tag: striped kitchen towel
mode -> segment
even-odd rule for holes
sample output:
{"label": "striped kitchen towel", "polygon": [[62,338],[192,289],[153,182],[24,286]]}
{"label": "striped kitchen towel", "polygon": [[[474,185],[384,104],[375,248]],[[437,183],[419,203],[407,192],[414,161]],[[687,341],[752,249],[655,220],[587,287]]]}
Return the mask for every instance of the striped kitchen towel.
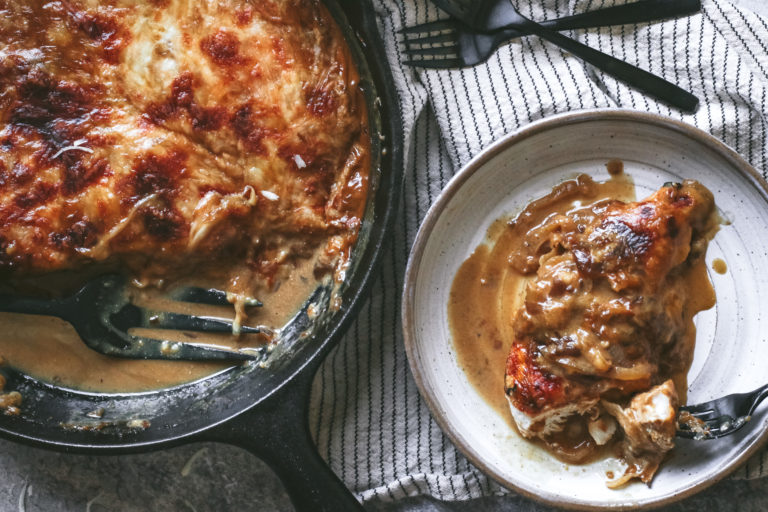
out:
{"label": "striped kitchen towel", "polygon": [[[400,113],[405,130],[406,180],[392,244],[386,246],[380,273],[370,297],[339,347],[331,354],[315,378],[310,421],[321,453],[344,482],[363,500],[389,500],[420,494],[447,500],[460,500],[504,492],[458,454],[434,422],[411,377],[401,335],[400,298],[404,271],[412,242],[427,209],[457,169],[494,140],[534,120],[565,111],[598,107],[624,107],[667,115],[704,129],[737,150],[765,176],[767,139],[768,27],[766,21],[723,0],[705,0],[703,14],[665,22],[578,31],[574,33],[582,42],[658,74],[694,92],[703,102],[695,114],[683,115],[590,68],[556,48],[533,37],[518,40],[499,50],[487,63],[470,69],[435,71],[414,70],[404,66],[396,32],[399,28],[444,17],[428,0],[373,0],[400,96]],[[523,14],[540,20],[611,5],[622,0],[515,0]],[[736,474],[743,478],[762,476],[765,456],[762,452]]]}

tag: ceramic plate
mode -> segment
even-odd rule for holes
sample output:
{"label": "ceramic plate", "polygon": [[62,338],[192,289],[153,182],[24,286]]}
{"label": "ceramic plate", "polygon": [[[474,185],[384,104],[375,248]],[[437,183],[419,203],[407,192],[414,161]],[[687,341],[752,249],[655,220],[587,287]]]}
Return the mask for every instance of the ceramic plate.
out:
{"label": "ceramic plate", "polygon": [[[699,180],[713,192],[719,209],[730,224],[722,227],[708,249],[707,260],[718,301],[715,307],[696,316],[698,331],[694,360],[689,376],[688,403],[697,403],[731,393],[752,390],[768,381],[765,363],[768,358],[768,314],[761,311],[768,300],[768,186],[745,161],[725,145],[700,130],[671,119],[631,111],[601,110],[565,114],[535,123],[495,143],[461,170],[441,194],[419,231],[407,270],[403,313],[405,340],[411,367],[421,391],[437,421],[455,444],[475,465],[503,485],[544,502],[574,508],[631,508],[655,506],[681,499],[719,480],[737,467],[766,440],[768,415],[764,406],[744,429],[730,437],[712,441],[677,440],[673,454],[663,465],[650,486],[636,482],[616,491],[605,487],[606,470],[616,468],[616,461],[600,461],[586,465],[566,465],[522,438],[476,393],[457,362],[448,325],[447,308],[451,283],[459,267],[480,243],[493,220],[521,211],[531,200],[545,195],[558,183],[584,172],[601,181],[609,178],[605,165],[610,159],[622,159],[641,199],[667,182],[690,178]],[[711,271],[713,259],[725,259],[728,269],[724,276]]]}

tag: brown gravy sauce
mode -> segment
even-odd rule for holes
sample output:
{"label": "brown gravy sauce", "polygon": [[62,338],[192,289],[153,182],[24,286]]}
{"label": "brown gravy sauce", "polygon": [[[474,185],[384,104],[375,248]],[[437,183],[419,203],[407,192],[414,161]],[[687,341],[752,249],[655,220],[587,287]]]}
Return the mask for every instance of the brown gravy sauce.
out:
{"label": "brown gravy sauce", "polygon": [[461,266],[454,280],[449,299],[448,312],[453,341],[459,362],[473,386],[484,399],[514,429],[504,389],[505,363],[513,341],[512,318],[522,303],[526,286],[531,277],[522,275],[509,264],[508,259],[517,249],[527,231],[541,223],[553,213],[564,213],[600,200],[614,198],[630,201],[635,199],[634,185],[630,177],[622,173],[595,187],[574,186],[557,188],[550,194],[532,202],[514,225],[509,224],[516,216],[502,218],[493,223],[488,230],[486,239]]}
{"label": "brown gravy sauce", "polygon": [[[486,239],[461,266],[453,282],[448,305],[448,313],[454,348],[460,365],[478,394],[516,431],[504,390],[505,363],[513,341],[512,317],[522,304],[526,285],[532,277],[521,274],[509,264],[509,256],[518,252],[529,230],[545,221],[552,213],[564,213],[607,199],[636,201],[634,184],[630,176],[623,173],[623,167],[612,161],[607,164],[611,177],[607,182],[585,185],[573,180],[555,187],[551,193],[530,203],[521,214],[499,219],[487,231]],[[707,274],[706,265],[702,257],[686,276],[686,284],[692,291],[685,316],[689,328],[681,342],[693,346],[695,339],[693,315],[715,305],[715,293]],[[556,440],[564,446],[582,443],[586,436],[579,432],[569,437],[567,428]],[[673,376],[682,403],[685,403],[686,374]],[[602,457],[610,447],[599,449],[594,458]]]}
{"label": "brown gravy sauce", "polygon": [[622,175],[624,171],[624,164],[622,160],[614,159],[607,162],[605,166],[607,171],[611,176],[615,176]]}
{"label": "brown gravy sauce", "polygon": [[[59,318],[42,316],[0,313],[0,353],[8,365],[42,381],[69,388],[92,392],[125,393],[167,388],[201,379],[230,367],[227,363],[128,360],[104,356],[88,348],[70,324]],[[293,317],[318,285],[313,273],[316,259],[302,260],[274,290],[261,293],[257,297],[264,303],[263,307],[249,309],[248,325],[265,325],[275,329],[282,327]],[[230,318],[234,317],[234,308],[183,304],[162,299],[159,291],[137,291],[135,303],[161,310],[195,314],[214,314]],[[174,341],[201,343],[238,349],[263,346],[267,342],[261,335],[245,335],[238,338],[227,334],[196,335],[192,339],[184,333],[163,331],[164,338]],[[137,329],[135,335],[157,336],[159,330]]]}
{"label": "brown gravy sauce", "polygon": [[727,271],[727,265],[725,261],[723,259],[717,258],[712,263],[712,267],[715,272],[719,274],[723,275],[728,272]]}

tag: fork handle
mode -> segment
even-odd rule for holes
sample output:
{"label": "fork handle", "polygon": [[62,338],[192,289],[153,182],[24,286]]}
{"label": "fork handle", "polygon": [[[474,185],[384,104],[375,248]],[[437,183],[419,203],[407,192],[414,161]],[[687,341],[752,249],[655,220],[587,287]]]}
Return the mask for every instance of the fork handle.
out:
{"label": "fork handle", "polygon": [[[680,16],[693,14],[701,11],[701,0],[641,0],[632,3],[593,10],[575,15],[543,21],[539,23],[542,27],[554,31],[604,27],[617,25],[655,21]],[[517,23],[512,27],[506,27],[493,32],[492,37],[491,48],[495,49],[513,39],[529,35],[529,31],[521,30]]]}
{"label": "fork handle", "polygon": [[0,295],[0,312],[39,315],[58,316],[63,318],[64,313],[61,302],[56,300],[47,300],[21,297],[10,295]]}
{"label": "fork handle", "polygon": [[757,389],[750,394],[752,395],[750,398],[753,402],[747,414],[748,415],[752,415],[754,411],[757,407],[768,395],[768,383],[760,388]]}
{"label": "fork handle", "polygon": [[543,21],[538,24],[548,29],[556,31],[568,30],[647,22],[696,13],[701,10],[701,0],[641,0],[637,2],[590,11],[557,19]]}
{"label": "fork handle", "polygon": [[525,28],[534,34],[568,51],[591,65],[645,93],[686,112],[692,112],[697,109],[699,101],[696,96],[676,85],[658,76],[606,54],[556,32],[551,31],[526,18]]}

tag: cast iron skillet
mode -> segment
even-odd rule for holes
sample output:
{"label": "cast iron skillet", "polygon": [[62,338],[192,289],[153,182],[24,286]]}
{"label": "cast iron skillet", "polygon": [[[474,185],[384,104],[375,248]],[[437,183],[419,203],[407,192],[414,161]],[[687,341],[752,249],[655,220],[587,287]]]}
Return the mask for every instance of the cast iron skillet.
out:
{"label": "cast iron skillet", "polygon": [[[95,454],[118,454],[154,450],[197,441],[216,441],[235,444],[252,452],[267,462],[279,476],[297,509],[306,511],[359,509],[360,505],[319,456],[310,435],[307,418],[309,392],[315,372],[324,357],[340,338],[353,317],[370,282],[385,236],[390,230],[402,181],[402,153],[396,92],[369,0],[324,0],[341,28],[356,58],[369,109],[374,158],[369,202],[346,282],[341,292],[343,306],[311,320],[303,311],[292,322],[291,335],[272,356],[268,368],[238,367],[197,382],[168,390],[126,395],[91,394],[64,389],[40,382],[11,369],[3,369],[8,381],[7,389],[20,391],[25,400],[19,417],[0,416],[0,435],[11,440],[60,451]],[[106,412],[101,420],[89,419],[85,414],[101,408]],[[329,301],[329,291],[319,287],[314,300]],[[151,425],[146,429],[136,428],[144,419]],[[101,430],[88,429],[101,422]]]}

